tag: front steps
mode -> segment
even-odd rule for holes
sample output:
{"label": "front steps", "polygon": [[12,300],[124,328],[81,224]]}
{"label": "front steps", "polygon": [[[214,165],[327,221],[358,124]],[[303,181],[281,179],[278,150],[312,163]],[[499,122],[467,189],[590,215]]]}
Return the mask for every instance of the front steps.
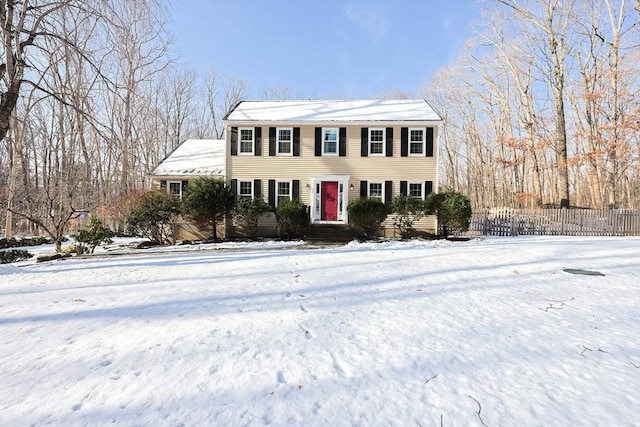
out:
{"label": "front steps", "polygon": [[345,224],[311,224],[307,236],[307,242],[312,243],[347,243],[354,239],[354,236],[349,226]]}

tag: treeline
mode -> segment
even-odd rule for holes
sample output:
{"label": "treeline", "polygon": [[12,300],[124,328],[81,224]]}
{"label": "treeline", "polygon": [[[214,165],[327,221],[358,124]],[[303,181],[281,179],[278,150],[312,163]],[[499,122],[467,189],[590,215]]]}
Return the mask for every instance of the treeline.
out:
{"label": "treeline", "polygon": [[126,213],[121,210],[132,196],[144,189],[146,175],[181,142],[188,138],[220,139],[223,131],[221,120],[230,107],[248,95],[247,83],[239,77],[220,76],[214,70],[202,76],[182,64],[174,53],[167,27],[167,4],[150,0],[91,1],[87,0],[3,0],[0,5],[2,19],[0,57],[0,93],[0,230],[5,224],[9,237],[16,226],[25,234],[44,232],[57,237],[67,232],[68,224],[81,213],[99,210],[103,218],[111,218],[113,227],[119,228]]}
{"label": "treeline", "polygon": [[[144,188],[146,175],[178,144],[188,138],[222,138],[222,117],[238,100],[302,98],[285,87],[251,90],[244,79],[210,72],[203,76],[182,64],[174,51],[168,29],[167,3],[160,0],[1,0],[0,5],[0,181],[0,227],[10,237],[15,226],[23,235],[45,232],[54,237],[64,235],[73,219],[86,212],[97,212],[115,228],[121,227],[133,201]],[[474,207],[558,205],[640,207],[640,173],[638,146],[640,130],[640,62],[639,9],[627,0],[532,0],[521,4],[515,0],[489,1],[476,33],[455,61],[419,91],[445,118],[440,170],[442,187],[469,195]]]}
{"label": "treeline", "polygon": [[455,62],[438,73],[420,92],[442,115],[446,123],[441,154],[440,177],[442,186],[470,195],[474,207],[500,207],[573,206],[597,208],[614,206],[639,208],[640,204],[640,3],[622,0],[495,0],[487,4],[480,23]]}

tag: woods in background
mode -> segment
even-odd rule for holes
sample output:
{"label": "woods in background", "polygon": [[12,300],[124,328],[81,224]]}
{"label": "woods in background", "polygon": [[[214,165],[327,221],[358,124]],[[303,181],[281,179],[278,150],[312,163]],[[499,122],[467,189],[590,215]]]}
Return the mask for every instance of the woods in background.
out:
{"label": "woods in background", "polygon": [[501,206],[524,207],[552,206],[607,207],[640,207],[640,8],[624,0],[496,0],[489,3],[476,32],[455,62],[441,72],[422,89],[422,95],[434,104],[445,120],[444,137],[441,147],[441,185],[469,195],[475,208]]}
{"label": "woods in background", "polygon": [[[267,99],[304,98],[288,88],[251,89],[241,77],[219,75],[213,70],[203,76],[178,62],[167,29],[167,2],[151,0],[2,0],[0,38],[0,227],[9,236],[17,223],[25,235],[44,231],[53,236],[65,234],[76,217],[96,211],[119,232],[128,208],[144,188],[146,175],[181,142],[188,138],[222,138],[222,117],[242,98]],[[640,207],[640,76],[640,9],[626,0],[497,0],[486,3],[486,10],[474,36],[453,64],[439,72],[419,93],[441,113],[446,123],[441,144],[440,185],[469,196],[474,207],[522,206]]]}

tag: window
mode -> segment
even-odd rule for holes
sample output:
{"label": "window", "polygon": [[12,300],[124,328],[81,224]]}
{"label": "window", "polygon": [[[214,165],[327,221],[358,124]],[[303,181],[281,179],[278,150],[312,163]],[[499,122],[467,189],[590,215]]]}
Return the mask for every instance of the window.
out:
{"label": "window", "polygon": [[384,147],[385,143],[384,139],[385,135],[385,129],[369,129],[369,155],[384,155]]}
{"label": "window", "polygon": [[338,129],[323,129],[322,138],[322,155],[337,155],[338,153],[337,148],[338,150]]}
{"label": "window", "polygon": [[276,184],[276,207],[280,205],[280,203],[286,200],[291,200],[291,181],[278,181]]}
{"label": "window", "polygon": [[182,182],[178,181],[174,182],[168,182],[168,188],[169,194],[176,196],[181,199],[182,197]]}
{"label": "window", "polygon": [[293,130],[290,128],[285,128],[281,129],[277,129],[277,155],[292,155],[292,138]]}
{"label": "window", "polygon": [[423,184],[421,183],[409,183],[408,188],[408,196],[416,198],[423,199]]}
{"label": "window", "polygon": [[374,199],[381,200],[379,201],[384,202],[384,187],[383,183],[374,183],[370,182],[369,184],[368,195],[369,198]]}
{"label": "window", "polygon": [[409,129],[409,155],[424,155],[424,129]]}
{"label": "window", "polygon": [[239,128],[239,153],[244,154],[253,154],[254,140],[253,133],[254,135],[254,128]]}
{"label": "window", "polygon": [[239,181],[238,184],[238,193],[237,193],[239,197],[246,197],[250,198],[253,197],[253,181]]}

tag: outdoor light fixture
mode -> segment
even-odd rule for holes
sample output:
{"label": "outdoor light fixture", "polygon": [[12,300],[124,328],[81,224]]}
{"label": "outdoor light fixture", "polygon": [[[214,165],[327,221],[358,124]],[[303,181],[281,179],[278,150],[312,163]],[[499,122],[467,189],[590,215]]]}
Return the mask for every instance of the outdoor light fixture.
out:
{"label": "outdoor light fixture", "polygon": [[352,184],[350,184],[350,188],[349,186],[350,191],[354,191],[354,185]]}
{"label": "outdoor light fixture", "polygon": [[306,189],[310,189],[310,185],[308,182],[306,185]]}

